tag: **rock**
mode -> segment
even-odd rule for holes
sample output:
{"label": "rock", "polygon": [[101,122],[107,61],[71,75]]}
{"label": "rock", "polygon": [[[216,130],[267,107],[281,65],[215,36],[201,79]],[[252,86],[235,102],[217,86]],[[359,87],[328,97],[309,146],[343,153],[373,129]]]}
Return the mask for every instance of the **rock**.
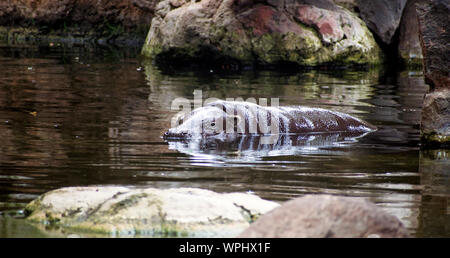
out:
{"label": "rock", "polygon": [[291,63],[304,66],[313,66],[330,63],[341,64],[359,64],[378,63],[380,59],[380,51],[371,34],[361,20],[354,14],[328,0],[314,1],[309,0],[263,1],[212,0],[194,1],[174,1],[164,0],[157,5],[155,17],[152,22],[142,53],[146,56],[154,58],[158,61],[204,61],[212,63],[239,63],[243,65],[252,65],[256,63],[263,65],[274,65],[282,63]]}
{"label": "rock", "polygon": [[418,24],[415,5],[425,2],[425,0],[409,0],[406,4],[403,12],[403,16],[400,23],[399,30],[399,35],[398,52],[400,57],[404,62],[405,64],[415,66],[421,66],[423,57],[419,39],[418,30]]}
{"label": "rock", "polygon": [[450,147],[450,88],[440,88],[425,95],[421,118],[421,136],[423,145],[430,147]]}
{"label": "rock", "polygon": [[112,186],[102,187],[70,187],[54,190],[44,194],[26,206],[27,220],[34,222],[44,223],[63,227],[69,230],[117,235],[184,236],[217,236],[224,237],[235,236],[248,227],[249,223],[262,214],[277,206],[274,202],[263,200],[255,195],[240,193],[221,194],[206,190],[191,188],[167,189],[163,190],[151,188],[144,189]]}
{"label": "rock", "polygon": [[41,20],[47,22],[52,22],[58,20],[64,19],[71,10],[74,4],[75,0],[63,0],[59,1],[51,0],[43,0],[39,1],[33,0],[19,0],[13,1],[9,0],[10,4],[16,9],[20,17],[25,17],[30,20]]}
{"label": "rock", "polygon": [[[131,0],[118,0],[114,1],[104,0],[95,1],[87,0],[76,0],[76,4],[73,9],[71,14],[70,19],[76,22],[83,22],[87,21],[93,24],[105,22],[105,20],[112,24],[120,24],[121,26],[128,27],[143,25],[149,25],[153,15],[151,7],[155,5],[158,1],[157,0],[153,1],[154,3],[146,5],[140,0],[140,5],[136,5],[138,2]],[[143,5],[145,9],[138,8]]]}
{"label": "rock", "polygon": [[391,44],[395,33],[400,23],[401,18],[403,10],[407,1],[408,0],[375,0],[377,1],[369,0],[357,0],[357,5],[360,12],[360,15],[370,29],[386,44]]}
{"label": "rock", "polygon": [[131,0],[131,3],[141,9],[144,10],[152,12],[154,11],[156,6],[160,0]]}
{"label": "rock", "polygon": [[449,17],[450,9],[450,1],[446,0],[430,0],[416,6],[419,25],[419,37],[424,60],[424,74],[426,83],[430,84],[431,90],[425,97],[422,113],[421,126],[421,134],[423,145],[431,147],[446,147],[450,146],[450,106],[449,102],[450,98],[450,49],[449,45],[450,39],[450,21]]}
{"label": "rock", "polygon": [[289,201],[262,216],[247,229],[238,237],[265,238],[294,237],[311,237],[315,238],[332,237],[408,237],[408,233],[400,221],[394,216],[388,214],[380,208],[370,202],[357,198],[320,195],[309,195],[298,198]]}
{"label": "rock", "polygon": [[426,82],[429,83],[432,88],[450,88],[450,48],[449,44],[450,40],[450,21],[449,17],[450,9],[450,1],[446,0],[428,0],[426,4],[417,5],[417,13],[419,24],[419,37],[424,59],[424,69]]}
{"label": "rock", "polygon": [[155,7],[159,0],[98,0],[94,1],[84,0],[4,0],[0,2],[0,42],[15,46],[28,45],[48,46],[58,44],[70,47],[74,45],[83,45],[96,43],[101,45],[112,44],[123,47],[141,47],[148,31]]}
{"label": "rock", "polygon": [[356,0],[333,0],[334,3],[347,9],[354,12],[357,10],[357,5]]}
{"label": "rock", "polygon": [[119,23],[123,26],[128,27],[142,25],[149,25],[153,14],[154,8],[159,0],[114,0],[116,1],[102,0],[95,1],[87,0],[2,0],[0,4],[0,25],[10,25],[17,21],[25,21],[32,24],[41,23],[52,23],[61,22],[70,23],[74,22],[79,23],[83,23],[100,24],[106,21],[112,24]]}

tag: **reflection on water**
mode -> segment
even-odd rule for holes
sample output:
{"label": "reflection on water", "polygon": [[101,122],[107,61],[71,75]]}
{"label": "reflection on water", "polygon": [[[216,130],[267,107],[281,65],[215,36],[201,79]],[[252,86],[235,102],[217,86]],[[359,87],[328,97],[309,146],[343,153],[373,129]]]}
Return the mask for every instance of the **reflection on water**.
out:
{"label": "reflection on water", "polygon": [[[11,221],[11,217],[22,217],[21,210],[25,204],[40,194],[53,189],[66,186],[102,184],[137,185],[163,188],[172,187],[199,187],[221,192],[251,191],[263,198],[282,201],[309,193],[325,193],[368,198],[399,218],[418,236],[450,236],[449,207],[448,152],[442,150],[438,156],[420,152],[418,128],[422,98],[427,89],[419,72],[406,72],[387,74],[380,70],[358,71],[308,71],[290,72],[268,71],[246,71],[230,74],[217,71],[191,71],[160,69],[127,53],[111,56],[111,51],[83,52],[65,49],[29,51],[0,48],[0,183],[0,237],[23,236],[42,236],[18,220]],[[279,97],[281,105],[302,105],[326,108],[351,114],[377,126],[380,130],[361,137],[351,137],[339,135],[306,136],[294,139],[281,138],[278,145],[262,147],[251,143],[256,139],[247,138],[225,145],[216,142],[172,143],[164,142],[160,135],[170,127],[170,118],[179,111],[170,110],[171,101],[177,97],[192,98],[195,89],[203,89],[203,98],[216,97],[268,98]]]}
{"label": "reflection on water", "polygon": [[[357,139],[367,134],[359,132],[342,132],[338,133],[295,134],[278,134],[262,136],[240,135],[229,140],[225,139],[219,139],[215,137],[204,137],[185,140],[165,140],[169,143],[169,148],[194,157],[200,157],[207,158],[211,160],[207,165],[216,165],[213,160],[220,160],[222,165],[224,160],[227,164],[234,162],[239,163],[258,160],[265,157],[288,156],[296,156],[304,154],[321,154],[338,155],[342,152],[341,148],[349,147],[351,143],[357,142]],[[265,144],[270,137],[270,144]]]}
{"label": "reflection on water", "polygon": [[450,156],[450,150],[428,150],[420,153],[419,165],[420,179],[421,185],[423,185],[422,197],[421,201],[422,211],[419,218],[419,226],[418,230],[422,236],[434,236],[437,234],[443,236],[448,236],[450,231],[450,227],[449,223],[450,219],[450,164],[449,160]]}

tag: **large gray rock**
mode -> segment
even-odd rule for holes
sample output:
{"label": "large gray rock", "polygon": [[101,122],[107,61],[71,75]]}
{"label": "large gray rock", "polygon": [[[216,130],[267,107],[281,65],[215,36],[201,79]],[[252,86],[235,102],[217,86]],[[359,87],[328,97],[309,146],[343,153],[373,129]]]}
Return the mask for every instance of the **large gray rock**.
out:
{"label": "large gray rock", "polygon": [[228,237],[237,235],[250,225],[248,224],[262,214],[278,206],[275,202],[263,200],[254,195],[241,193],[233,193],[221,194],[206,190],[190,188],[167,189],[163,190],[151,188],[135,189],[124,187],[109,186],[97,187],[70,187],[54,190],[44,194],[26,206],[27,221],[43,223],[63,227],[70,230],[95,233],[104,233],[112,235],[184,236],[209,237]]}
{"label": "large gray rock", "polygon": [[406,4],[401,21],[399,29],[399,35],[398,52],[401,59],[408,65],[422,65],[422,61],[423,57],[419,39],[418,22],[416,12],[416,4],[421,3],[427,0],[409,0]]}
{"label": "large gray rock", "polygon": [[155,15],[142,52],[146,56],[160,60],[185,61],[233,62],[237,60],[244,65],[251,65],[255,63],[265,65],[272,65],[282,63],[294,63],[299,65],[312,66],[329,63],[348,64],[363,64],[380,62],[380,51],[365,23],[353,13],[335,4],[329,0],[314,1],[310,0],[261,1],[253,0],[242,1],[232,0],[218,0],[184,1],[164,0],[157,5]]}
{"label": "large gray rock", "polygon": [[423,3],[417,5],[417,15],[419,23],[419,37],[422,49],[424,60],[424,72],[425,80],[430,86],[432,91],[425,96],[422,113],[421,128],[421,135],[425,146],[440,147],[450,147],[450,29],[450,21],[449,17],[450,9],[450,0],[428,0]]}
{"label": "large gray rock", "polygon": [[360,13],[361,18],[362,18],[370,29],[376,34],[377,34],[382,41],[387,44],[391,44],[394,35],[399,25],[405,5],[408,0],[356,0]]}
{"label": "large gray rock", "polygon": [[310,195],[294,199],[285,203],[271,211],[261,217],[242,233],[238,237],[267,238],[292,237],[299,238],[306,237],[310,238],[337,237],[408,237],[408,233],[400,221],[394,216],[388,214],[383,210],[370,202],[357,198],[320,195]]}

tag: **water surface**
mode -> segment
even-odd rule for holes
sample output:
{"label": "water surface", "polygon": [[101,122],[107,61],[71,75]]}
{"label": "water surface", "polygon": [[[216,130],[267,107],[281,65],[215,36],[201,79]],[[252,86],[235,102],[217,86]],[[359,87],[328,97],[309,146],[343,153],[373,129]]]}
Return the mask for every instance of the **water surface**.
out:
{"label": "water surface", "polygon": [[[127,185],[163,188],[176,187],[197,187],[222,192],[252,192],[263,198],[280,202],[307,194],[330,194],[367,198],[402,220],[415,236],[450,237],[450,190],[448,150],[420,151],[418,126],[423,95],[427,89],[420,71],[394,71],[383,69],[371,69],[364,71],[255,71],[229,72],[225,71],[160,68],[147,61],[136,58],[136,54],[112,50],[96,50],[53,48],[20,48],[0,47],[0,188],[0,237],[41,237],[47,235],[23,222],[23,206],[39,195],[50,190],[67,186],[104,185]],[[172,100],[178,97],[193,99],[193,90],[202,90],[204,98],[279,98],[280,105],[304,105],[331,109],[351,114],[377,126],[379,130],[356,140],[333,142],[323,145],[313,143],[287,151],[253,155],[251,151],[244,153],[235,148],[226,149],[219,152],[191,151],[164,142],[160,135],[170,126],[170,119],[179,111],[171,110]]]}

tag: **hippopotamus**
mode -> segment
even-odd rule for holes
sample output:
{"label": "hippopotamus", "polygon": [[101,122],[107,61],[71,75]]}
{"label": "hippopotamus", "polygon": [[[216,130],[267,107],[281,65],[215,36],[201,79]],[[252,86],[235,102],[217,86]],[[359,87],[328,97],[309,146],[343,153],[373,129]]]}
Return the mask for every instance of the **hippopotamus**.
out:
{"label": "hippopotamus", "polygon": [[376,127],[362,120],[344,113],[318,108],[299,106],[261,106],[250,102],[236,101],[227,101],[219,100],[210,103],[202,107],[197,108],[188,114],[179,117],[174,127],[165,132],[163,136],[165,140],[176,139],[189,139],[201,137],[205,137],[226,138],[230,136],[243,135],[294,134],[329,133],[347,132],[360,134],[375,131]]}

